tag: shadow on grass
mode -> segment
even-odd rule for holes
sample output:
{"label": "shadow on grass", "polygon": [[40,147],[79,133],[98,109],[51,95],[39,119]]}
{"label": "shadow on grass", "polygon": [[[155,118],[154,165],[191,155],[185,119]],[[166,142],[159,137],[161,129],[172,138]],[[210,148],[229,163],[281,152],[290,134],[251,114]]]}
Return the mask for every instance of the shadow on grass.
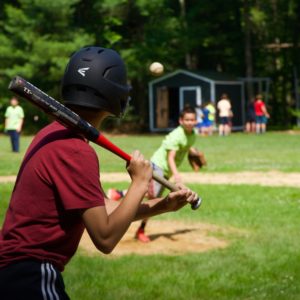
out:
{"label": "shadow on grass", "polygon": [[161,237],[167,238],[168,239],[172,241],[174,241],[176,240],[175,236],[177,235],[189,233],[193,231],[195,231],[198,229],[184,229],[182,230],[177,230],[172,233],[164,233],[148,235],[148,236],[152,242],[153,241]]}

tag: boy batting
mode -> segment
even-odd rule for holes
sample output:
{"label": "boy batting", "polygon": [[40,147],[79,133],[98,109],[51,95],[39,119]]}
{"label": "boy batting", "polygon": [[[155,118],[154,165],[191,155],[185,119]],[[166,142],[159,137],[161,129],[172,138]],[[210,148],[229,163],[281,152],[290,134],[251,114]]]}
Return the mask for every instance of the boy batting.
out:
{"label": "boy batting", "polygon": [[[100,163],[95,152],[84,137],[54,121],[37,133],[27,151],[19,171],[0,235],[0,281],[1,299],[69,299],[65,289],[61,273],[76,251],[85,228],[98,250],[104,253],[110,253],[126,232],[132,221],[147,218],[162,213],[176,211],[188,203],[197,201],[197,194],[186,188],[174,192],[170,192],[167,197],[154,199],[145,203],[141,203],[152,177],[152,166],[139,151],[134,151],[127,168],[131,179],[125,199],[120,203],[106,199],[99,178],[99,169]],[[126,108],[130,88],[127,84],[126,69],[123,61],[116,51],[99,47],[85,47],[73,54],[66,68],[62,81],[62,97],[65,104],[95,127],[99,128],[103,120],[109,116],[121,116]]]}

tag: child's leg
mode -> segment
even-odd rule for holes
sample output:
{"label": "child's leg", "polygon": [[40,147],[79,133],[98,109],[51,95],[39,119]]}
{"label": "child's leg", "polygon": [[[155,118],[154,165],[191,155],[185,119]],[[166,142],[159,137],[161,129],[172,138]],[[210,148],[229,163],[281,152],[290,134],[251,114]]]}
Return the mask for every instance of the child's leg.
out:
{"label": "child's leg", "polygon": [[[156,198],[161,197],[162,194],[164,190],[164,187],[159,183],[153,179],[152,179],[150,183],[147,195],[147,198],[150,200]],[[135,238],[142,242],[147,243],[145,242],[150,242],[150,238],[145,234],[145,228],[149,219],[143,219],[136,233]],[[153,168],[158,175],[162,177],[163,177],[163,171],[158,167],[154,165]]]}
{"label": "child's leg", "polygon": [[224,133],[224,126],[225,125],[221,124],[219,126],[219,136],[222,136]]}

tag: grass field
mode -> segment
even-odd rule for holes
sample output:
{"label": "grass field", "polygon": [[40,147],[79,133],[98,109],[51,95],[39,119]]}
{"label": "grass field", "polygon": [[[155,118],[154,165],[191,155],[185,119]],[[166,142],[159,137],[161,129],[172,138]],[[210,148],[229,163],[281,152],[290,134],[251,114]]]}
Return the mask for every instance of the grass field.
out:
{"label": "grass field", "polygon": [[[300,188],[250,186],[252,185],[212,185],[202,186],[194,184],[189,186],[202,195],[205,200],[200,210],[193,213],[188,206],[179,212],[164,215],[156,218],[215,224],[224,228],[235,228],[237,232],[229,233],[222,237],[229,241],[229,246],[225,249],[187,255],[171,256],[157,254],[149,256],[130,255],[119,257],[103,256],[87,257],[80,250],[75,256],[63,273],[68,293],[73,300],[104,299],[108,300],[115,299],[196,299],[244,299],[300,299],[300,245],[299,241],[300,213]],[[197,139],[197,146],[206,152],[210,167],[204,172],[264,171],[275,170],[287,172],[300,172],[300,136],[281,133],[269,133],[264,136],[249,136],[242,134],[235,134],[227,138],[212,137]],[[111,139],[129,153],[136,144],[148,157],[160,143],[162,136],[147,137],[143,136],[116,136]],[[21,154],[12,156],[6,148],[3,136],[0,140],[0,156],[1,174],[15,174]],[[96,150],[106,164],[102,166],[102,172],[123,171],[124,163],[102,150]],[[0,218],[2,219],[9,200],[12,184],[1,184],[0,189]],[[104,183],[104,189],[112,186],[125,187],[127,183]],[[24,137],[22,142],[27,145],[31,138]],[[180,170],[189,171],[187,163]],[[3,161],[7,161],[3,168]]]}
{"label": "grass field", "polygon": [[[237,133],[225,138],[221,138],[217,136],[206,138],[199,137],[195,145],[206,154],[209,166],[204,172],[226,172],[249,171],[260,171],[277,170],[287,172],[300,172],[300,134],[293,134],[272,132],[260,136]],[[122,149],[129,153],[138,148],[146,157],[150,158],[153,152],[160,144],[164,135],[135,135],[127,136],[121,135],[119,136],[108,136],[111,140]],[[11,153],[8,137],[4,136],[0,136],[0,175],[11,175],[16,174],[25,151],[32,139],[32,136],[25,136],[21,138],[21,150],[20,154]],[[98,146],[94,145],[101,161],[106,161],[101,166],[102,172],[114,172],[124,170],[124,162],[111,153],[103,149]],[[181,168],[182,172],[191,170],[186,160]]]}

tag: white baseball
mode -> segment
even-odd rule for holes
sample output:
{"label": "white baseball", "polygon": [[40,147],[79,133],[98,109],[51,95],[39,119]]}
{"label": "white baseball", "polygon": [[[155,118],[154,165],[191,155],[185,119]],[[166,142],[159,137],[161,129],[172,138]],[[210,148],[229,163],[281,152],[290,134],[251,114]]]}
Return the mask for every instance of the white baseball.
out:
{"label": "white baseball", "polygon": [[150,72],[154,75],[160,75],[162,74],[164,70],[164,66],[160,63],[158,62],[153,62],[150,66],[149,68]]}

